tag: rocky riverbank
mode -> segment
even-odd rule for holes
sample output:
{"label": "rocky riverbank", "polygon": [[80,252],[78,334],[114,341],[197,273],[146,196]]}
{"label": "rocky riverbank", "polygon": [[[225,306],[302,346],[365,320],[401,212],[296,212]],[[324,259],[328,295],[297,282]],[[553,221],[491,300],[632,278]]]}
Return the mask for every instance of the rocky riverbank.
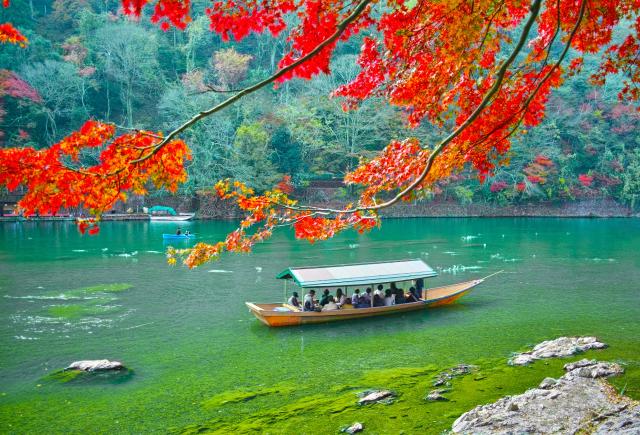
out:
{"label": "rocky riverbank", "polygon": [[623,368],[616,363],[584,360],[564,365],[566,374],[558,379],[548,378],[544,379],[537,388],[531,389],[520,395],[505,397],[491,404],[479,406],[459,417],[454,423],[452,429],[453,433],[493,434],[500,433],[561,433],[565,434],[584,433],[598,433],[635,434],[640,433],[640,404],[627,397],[620,395],[603,378],[623,373]]}
{"label": "rocky riverbank", "polygon": [[[535,388],[527,390],[524,394],[504,397],[493,403],[479,406],[463,414],[453,423],[452,432],[470,434],[531,433],[556,433],[635,434],[640,433],[640,403],[618,393],[605,379],[623,373],[624,369],[617,363],[585,359],[564,365],[565,374],[558,379],[546,378]],[[600,349],[607,346],[593,337],[562,337],[556,340],[546,341],[534,347],[532,351],[517,355],[510,360],[510,364],[523,365],[539,358],[565,357],[589,349]]]}

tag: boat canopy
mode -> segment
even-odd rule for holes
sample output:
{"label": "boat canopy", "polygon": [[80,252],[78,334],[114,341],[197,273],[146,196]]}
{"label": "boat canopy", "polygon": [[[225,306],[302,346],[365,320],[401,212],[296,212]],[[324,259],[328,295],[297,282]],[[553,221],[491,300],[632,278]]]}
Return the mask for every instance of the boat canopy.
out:
{"label": "boat canopy", "polygon": [[170,215],[175,216],[177,215],[176,211],[172,208],[167,206],[154,206],[149,208],[148,207],[148,212],[151,213],[165,213]]}
{"label": "boat canopy", "polygon": [[412,259],[412,260],[342,265],[315,267],[301,267],[289,268],[277,275],[276,279],[291,279],[302,288],[349,286],[378,284],[432,277],[438,275],[435,271],[420,259]]}

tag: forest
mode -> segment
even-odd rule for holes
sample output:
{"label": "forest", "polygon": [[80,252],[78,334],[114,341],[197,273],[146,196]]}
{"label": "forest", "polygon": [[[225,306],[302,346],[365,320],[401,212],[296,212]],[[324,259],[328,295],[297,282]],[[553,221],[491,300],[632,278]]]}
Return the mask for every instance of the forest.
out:
{"label": "forest", "polygon": [[[208,2],[193,1],[194,21],[183,31],[173,28],[163,30],[146,19],[123,14],[118,0],[13,0],[10,8],[0,10],[0,21],[18,25],[30,42],[27,47],[4,45],[0,54],[0,146],[46,148],[80,127],[87,118],[109,121],[122,128],[169,132],[194,114],[225,99],[229,93],[273,74],[289,43],[284,36],[252,34],[239,41],[225,41],[209,28],[209,19],[202,13]],[[409,130],[405,113],[381,99],[371,98],[363,101],[356,109],[345,111],[343,98],[330,95],[339,86],[354,80],[359,72],[357,58],[363,38],[357,35],[337,46],[331,65],[332,75],[320,75],[308,80],[293,79],[274,87],[264,88],[225,110],[194,125],[182,135],[191,148],[192,158],[187,164],[188,180],[180,186],[180,193],[190,195],[214,185],[219,179],[234,178],[261,192],[287,179],[295,187],[305,187],[315,180],[340,180],[363,160],[373,157],[395,137],[415,137],[422,143],[433,142],[439,135],[438,128],[425,121]],[[637,210],[640,200],[640,138],[637,133],[640,114],[634,106],[617,100],[622,84],[611,76],[605,86],[590,85],[586,78],[597,69],[596,55],[586,55],[581,77],[571,76],[552,94],[543,123],[515,139],[507,158],[510,164],[498,167],[485,181],[469,169],[435,182],[427,197],[457,200],[461,203],[483,202],[504,204],[528,201],[568,201],[586,198],[612,198]],[[99,154],[83,153],[85,164],[94,164]],[[354,194],[346,188],[338,191],[342,199]],[[621,40],[626,36],[618,33],[613,40]]]}

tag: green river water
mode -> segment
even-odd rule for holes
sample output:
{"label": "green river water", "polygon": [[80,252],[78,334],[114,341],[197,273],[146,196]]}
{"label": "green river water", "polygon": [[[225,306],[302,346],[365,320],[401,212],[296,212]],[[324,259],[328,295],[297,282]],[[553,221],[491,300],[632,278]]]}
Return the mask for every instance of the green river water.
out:
{"label": "green river water", "polygon": [[[381,228],[363,236],[352,232],[316,245],[298,241],[285,229],[247,255],[231,255],[195,270],[166,266],[162,233],[175,231],[176,225],[133,222],[103,222],[99,237],[80,236],[73,223],[1,223],[0,233],[0,433],[150,433],[214,431],[221,433],[334,433],[358,420],[365,424],[365,433],[442,433],[464,410],[537,385],[545,376],[561,376],[563,363],[574,359],[540,361],[528,367],[510,367],[505,363],[512,353],[544,340],[564,335],[595,335],[610,345],[609,349],[587,352],[586,357],[623,362],[627,373],[611,381],[618,389],[640,400],[640,219],[388,219]],[[324,325],[271,329],[254,320],[243,301],[282,301],[282,283],[273,277],[287,266],[378,261],[421,257],[440,273],[426,285],[438,285],[471,279],[504,270],[453,306],[405,314]],[[123,374],[61,378],[51,375],[75,360],[104,358],[122,361],[132,370]],[[424,400],[437,373],[460,362],[478,365],[478,372],[453,380],[448,402],[431,403]],[[235,226],[233,222],[193,222],[187,226],[200,240],[217,241]],[[392,405],[356,406],[357,393],[370,388],[391,388],[399,397]]]}

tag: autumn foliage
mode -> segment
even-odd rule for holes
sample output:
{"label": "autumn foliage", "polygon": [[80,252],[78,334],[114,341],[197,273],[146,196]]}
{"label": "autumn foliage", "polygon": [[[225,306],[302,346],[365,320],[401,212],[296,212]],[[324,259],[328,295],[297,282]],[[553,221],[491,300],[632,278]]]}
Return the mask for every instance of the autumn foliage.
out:
{"label": "autumn foliage", "polygon": [[[359,58],[360,74],[351,82],[337,88],[332,95],[343,100],[346,111],[371,98],[381,98],[404,111],[409,127],[428,121],[443,132],[439,141],[426,144],[412,138],[391,138],[388,147],[347,175],[344,182],[361,190],[359,202],[337,210],[299,205],[282,186],[260,194],[239,183],[224,180],[215,186],[217,196],[236,203],[247,214],[239,228],[215,245],[200,243],[190,250],[170,250],[170,263],[180,255],[191,268],[220,255],[223,251],[248,252],[254,244],[270,236],[277,226],[292,225],[297,237],[313,241],[326,239],[349,227],[364,232],[378,224],[377,211],[401,200],[413,200],[436,188],[436,182],[472,166],[481,180],[493,174],[498,165],[506,164],[513,137],[524,134],[542,121],[551,91],[561,85],[565,76],[581,71],[580,53],[603,53],[600,70],[591,80],[603,84],[608,74],[623,73],[627,81],[620,98],[638,100],[639,66],[640,3],[636,0],[502,0],[444,1],[362,0],[357,3],[341,0],[214,0],[206,10],[211,30],[226,38],[242,39],[251,33],[287,34],[290,49],[285,52],[273,77],[232,95],[225,105],[270,83],[277,84],[293,78],[307,79],[321,73],[330,73],[330,61],[336,45],[358,33],[364,36]],[[98,215],[129,192],[144,193],[149,183],[172,190],[185,179],[184,163],[190,154],[186,145],[175,137],[181,130],[168,133],[132,132],[117,136],[113,126],[90,120],[75,134],[46,150],[11,148],[0,151],[0,184],[12,188],[25,184],[29,191],[20,204],[26,214],[82,205]],[[146,6],[153,9],[152,21],[164,28],[184,29],[191,21],[189,0],[122,0],[123,11],[138,17]],[[529,183],[544,183],[546,175],[555,170],[552,160],[540,155],[525,170]],[[86,147],[101,147],[100,164],[93,167],[77,167],[78,156]],[[616,28],[629,33],[622,44],[610,45]],[[193,122],[219,110],[211,108]],[[520,181],[515,188],[522,192],[527,185]],[[495,184],[490,188],[500,192],[504,186]],[[575,58],[569,62],[566,55],[571,51]],[[581,176],[584,187],[592,183]]]}

